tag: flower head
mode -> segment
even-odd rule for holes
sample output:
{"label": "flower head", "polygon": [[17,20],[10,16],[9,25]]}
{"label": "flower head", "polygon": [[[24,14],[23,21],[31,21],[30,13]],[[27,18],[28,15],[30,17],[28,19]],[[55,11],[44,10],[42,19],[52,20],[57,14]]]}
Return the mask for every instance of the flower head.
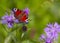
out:
{"label": "flower head", "polygon": [[16,23],[20,22],[16,19],[15,20],[14,14],[11,12],[9,16],[7,12],[6,15],[2,17],[2,21],[1,19],[2,24],[7,24],[8,27],[11,28],[13,27],[14,21]]}
{"label": "flower head", "polygon": [[60,31],[60,25],[57,25],[59,24],[55,22],[55,24],[48,24],[46,28],[44,30],[46,34],[46,35],[43,36],[46,38],[42,38],[42,35],[41,38],[45,40],[45,43],[51,43],[55,40],[58,39],[58,34]]}

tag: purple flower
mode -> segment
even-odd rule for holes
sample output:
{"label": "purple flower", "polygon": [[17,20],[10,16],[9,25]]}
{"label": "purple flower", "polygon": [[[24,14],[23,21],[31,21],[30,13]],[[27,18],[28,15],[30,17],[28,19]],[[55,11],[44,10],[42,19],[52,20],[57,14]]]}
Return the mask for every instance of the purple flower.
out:
{"label": "purple flower", "polygon": [[27,15],[29,14],[29,10],[30,9],[26,8],[22,11],[25,11]]}
{"label": "purple flower", "polygon": [[13,12],[11,12],[9,16],[7,12],[6,15],[2,17],[1,23],[4,24],[8,24],[6,25],[10,28],[12,28],[14,23],[18,23],[19,21],[16,19],[15,18]]}
{"label": "purple flower", "polygon": [[58,34],[60,31],[60,25],[59,24],[55,22],[55,24],[48,24],[46,28],[44,30],[46,34],[46,35],[43,36],[46,38],[42,38],[42,35],[41,38],[45,40],[45,43],[51,43],[55,40],[58,39]]}

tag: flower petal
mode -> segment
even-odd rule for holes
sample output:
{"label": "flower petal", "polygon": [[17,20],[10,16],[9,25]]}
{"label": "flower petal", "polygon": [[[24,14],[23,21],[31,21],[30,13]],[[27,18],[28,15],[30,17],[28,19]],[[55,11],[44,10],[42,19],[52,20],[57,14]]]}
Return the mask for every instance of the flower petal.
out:
{"label": "flower petal", "polygon": [[29,10],[30,9],[26,8],[23,10],[28,14],[29,14]]}
{"label": "flower petal", "polygon": [[45,40],[46,38],[44,34],[42,34],[40,38],[41,40]]}
{"label": "flower petal", "polygon": [[9,23],[6,25],[10,28],[14,27],[12,26],[14,25]]}
{"label": "flower petal", "polygon": [[2,25],[3,24],[7,24],[7,21],[5,20],[1,20]]}
{"label": "flower petal", "polygon": [[16,18],[14,21],[15,23],[19,23],[19,22]]}

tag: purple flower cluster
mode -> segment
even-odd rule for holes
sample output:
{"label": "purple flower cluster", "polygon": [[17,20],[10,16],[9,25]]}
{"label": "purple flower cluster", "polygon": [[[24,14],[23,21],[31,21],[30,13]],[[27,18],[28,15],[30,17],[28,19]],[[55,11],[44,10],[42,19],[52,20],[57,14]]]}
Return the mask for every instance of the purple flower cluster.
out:
{"label": "purple flower cluster", "polygon": [[8,24],[6,25],[10,28],[12,28],[14,23],[18,23],[19,22],[16,18],[15,20],[14,14],[11,10],[11,12],[9,16],[7,12],[6,15],[3,16],[1,22],[3,24]]}
{"label": "purple flower cluster", "polygon": [[56,40],[58,39],[58,34],[60,31],[60,25],[59,24],[55,22],[55,24],[48,24],[46,28],[44,30],[46,34],[42,34],[40,38],[41,40],[45,40],[45,43],[52,43]]}

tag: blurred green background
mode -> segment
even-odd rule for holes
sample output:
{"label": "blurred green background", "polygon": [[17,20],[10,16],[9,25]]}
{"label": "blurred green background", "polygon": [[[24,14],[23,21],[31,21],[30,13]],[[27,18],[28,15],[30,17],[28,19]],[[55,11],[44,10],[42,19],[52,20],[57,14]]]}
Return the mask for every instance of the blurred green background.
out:
{"label": "blurred green background", "polygon": [[[0,23],[0,43],[43,43],[41,42],[40,42],[39,38],[42,33],[44,33],[44,32],[43,28],[44,29],[48,23],[52,23],[57,22],[60,24],[60,0],[0,0],[0,19],[4,14],[5,16],[5,12],[8,11],[8,13],[11,9],[16,8],[20,9],[29,8],[30,10],[29,15],[29,19],[31,19],[31,22],[30,20],[28,25],[27,23],[28,30],[25,34],[23,38],[21,39],[20,37],[22,33],[23,32],[19,31],[19,28],[16,32],[16,30],[13,31],[13,35],[8,35],[9,33],[5,31],[7,30],[4,29],[6,26],[3,27]],[[15,41],[17,38],[18,40],[15,42]],[[9,30],[11,29],[6,28]],[[60,43],[60,41],[57,42]],[[16,35],[17,33],[17,37]],[[33,37],[32,35],[33,33]],[[10,31],[10,33],[11,33],[11,32]],[[13,37],[13,38],[12,39],[12,37]],[[59,39],[60,39],[60,38],[59,37]]]}

